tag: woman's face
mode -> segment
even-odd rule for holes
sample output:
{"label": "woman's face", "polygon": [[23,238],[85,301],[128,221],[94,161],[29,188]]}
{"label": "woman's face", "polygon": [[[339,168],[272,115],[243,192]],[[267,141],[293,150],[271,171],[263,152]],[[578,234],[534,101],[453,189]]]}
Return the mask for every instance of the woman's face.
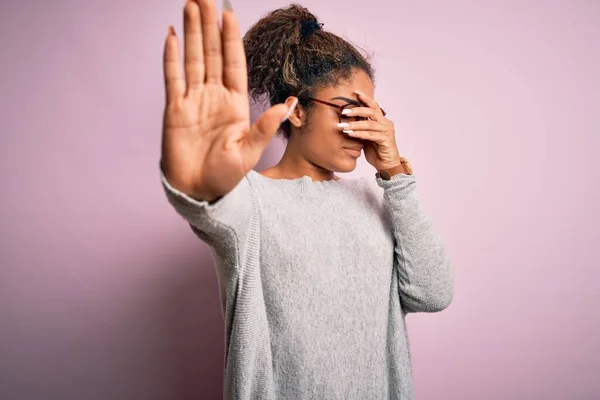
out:
{"label": "woman's face", "polygon": [[[308,162],[314,165],[333,172],[349,172],[355,169],[358,159],[362,153],[362,140],[350,137],[339,128],[340,116],[339,110],[330,106],[313,101],[313,109],[307,125],[306,114],[301,112],[297,121],[291,124],[297,126],[301,122],[300,131],[293,132],[293,136],[288,145],[293,143],[296,148]],[[349,107],[362,106],[354,90],[358,90],[373,98],[374,89],[373,83],[366,73],[361,70],[354,73],[349,80],[341,81],[339,85],[320,89],[314,94],[314,98],[342,106],[351,103]],[[358,152],[347,149],[350,147],[358,147]],[[349,118],[344,116],[341,122],[348,122]]]}

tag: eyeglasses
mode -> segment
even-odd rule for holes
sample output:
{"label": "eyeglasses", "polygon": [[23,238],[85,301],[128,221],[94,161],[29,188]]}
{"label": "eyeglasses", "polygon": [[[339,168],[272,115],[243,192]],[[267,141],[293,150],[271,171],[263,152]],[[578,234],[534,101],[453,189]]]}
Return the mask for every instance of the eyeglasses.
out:
{"label": "eyeglasses", "polygon": [[[306,96],[301,95],[296,97],[302,98],[313,101],[338,109],[339,115],[339,123],[346,122],[351,122],[363,120],[367,120],[367,117],[352,116],[344,115],[343,110],[347,108],[350,109],[358,106],[356,104],[350,103],[343,105],[339,105],[322,100]],[[382,113],[385,117],[386,113],[381,107],[380,109]]]}

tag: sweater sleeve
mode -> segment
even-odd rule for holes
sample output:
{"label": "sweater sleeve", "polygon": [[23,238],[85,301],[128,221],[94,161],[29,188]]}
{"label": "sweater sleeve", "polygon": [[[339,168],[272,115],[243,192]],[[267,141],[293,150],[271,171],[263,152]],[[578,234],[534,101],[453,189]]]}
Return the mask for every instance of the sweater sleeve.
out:
{"label": "sweater sleeve", "polygon": [[397,174],[388,181],[376,177],[377,184],[384,189],[383,198],[384,211],[391,220],[393,233],[395,241],[395,257],[399,275],[399,290],[401,303],[405,312],[438,312],[448,307],[453,298],[454,290],[453,265],[444,249],[443,240],[435,229],[429,215],[423,210],[418,197],[415,175]]}
{"label": "sweater sleeve", "polygon": [[188,222],[193,232],[201,239],[213,248],[217,254],[224,256],[238,264],[240,260],[232,260],[231,257],[239,258],[239,252],[246,247],[247,242],[256,236],[257,211],[256,202],[247,176],[242,179],[237,186],[228,193],[211,203],[207,201],[198,201],[172,187],[165,177],[164,172],[160,169],[162,185],[168,200],[178,214]]}

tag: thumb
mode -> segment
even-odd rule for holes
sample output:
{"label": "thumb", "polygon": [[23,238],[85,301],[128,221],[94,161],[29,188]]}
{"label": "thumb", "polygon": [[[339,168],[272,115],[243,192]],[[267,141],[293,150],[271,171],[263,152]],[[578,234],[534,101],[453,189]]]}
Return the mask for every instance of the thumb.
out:
{"label": "thumb", "polygon": [[250,129],[250,140],[253,146],[256,145],[265,147],[277,132],[281,124],[287,120],[295,108],[298,102],[298,98],[294,98],[293,102],[289,107],[284,103],[278,104],[270,108],[261,114]]}
{"label": "thumb", "polygon": [[250,128],[247,144],[248,146],[247,151],[245,152],[247,164],[254,166],[258,161],[270,141],[277,132],[281,124],[287,120],[297,105],[299,99],[295,98],[289,108],[285,103],[278,104],[270,108],[261,114]]}

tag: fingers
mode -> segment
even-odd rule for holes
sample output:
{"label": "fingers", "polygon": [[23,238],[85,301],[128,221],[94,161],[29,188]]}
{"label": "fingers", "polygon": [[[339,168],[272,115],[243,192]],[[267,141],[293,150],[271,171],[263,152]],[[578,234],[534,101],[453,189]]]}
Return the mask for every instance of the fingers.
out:
{"label": "fingers", "polygon": [[200,11],[202,30],[202,41],[204,48],[205,80],[206,83],[222,83],[223,65],[222,55],[221,32],[218,21],[218,12],[214,0],[193,0],[200,5]]}
{"label": "fingers", "polygon": [[350,130],[349,129],[342,131],[346,134],[351,137],[359,139],[371,141],[377,143],[384,143],[386,140],[386,138],[382,136],[380,132],[375,131],[361,130]]}
{"label": "fingers", "polygon": [[364,107],[354,107],[352,108],[345,108],[342,113],[344,116],[351,117],[360,117],[369,118],[376,121],[379,115],[380,115],[378,111],[372,108]]}
{"label": "fingers", "polygon": [[198,4],[193,1],[188,1],[184,8],[184,40],[185,52],[184,56],[186,81],[187,85],[187,95],[199,89],[203,86],[205,70],[202,37],[200,21],[200,10]]}
{"label": "fingers", "polygon": [[352,122],[346,123],[341,123],[337,125],[339,129],[345,130],[366,131],[383,132],[387,131],[387,127],[380,123],[375,121],[356,121]]}
{"label": "fingers", "polygon": [[374,99],[369,96],[358,90],[355,90],[355,93],[357,93],[359,100],[366,104],[368,106],[375,109],[379,109],[379,105],[376,103]]}
{"label": "fingers", "polygon": [[378,143],[385,143],[388,139],[388,135],[387,133],[388,129],[385,125],[375,121],[369,120],[365,121],[357,121],[346,123],[340,123],[336,126],[349,136]]}
{"label": "fingers", "polygon": [[225,1],[223,15],[223,30],[222,34],[223,56],[223,82],[226,87],[232,90],[243,94],[247,93],[247,71],[245,54],[238,21],[229,4]]}
{"label": "fingers", "polygon": [[369,96],[358,90],[355,90],[355,93],[357,93],[359,100],[365,104],[370,108],[376,110],[378,115],[380,115],[385,116],[385,112],[383,110],[375,100]]}
{"label": "fingers", "polygon": [[[217,9],[214,0],[188,0],[184,8],[185,68],[185,74],[187,86],[187,95],[199,91],[205,83],[219,84],[226,80],[227,87],[240,92],[247,92],[247,77],[245,55],[239,26],[228,0],[224,1],[223,26],[223,34],[220,30]],[[227,63],[224,70],[224,58]],[[224,46],[225,54],[222,54]]]}
{"label": "fingers", "polygon": [[185,89],[185,81],[184,83],[181,67],[179,47],[179,42],[177,38],[173,27],[169,26],[169,32],[165,41],[163,60],[163,69],[165,84],[166,103],[170,103],[175,99],[184,95]]}

